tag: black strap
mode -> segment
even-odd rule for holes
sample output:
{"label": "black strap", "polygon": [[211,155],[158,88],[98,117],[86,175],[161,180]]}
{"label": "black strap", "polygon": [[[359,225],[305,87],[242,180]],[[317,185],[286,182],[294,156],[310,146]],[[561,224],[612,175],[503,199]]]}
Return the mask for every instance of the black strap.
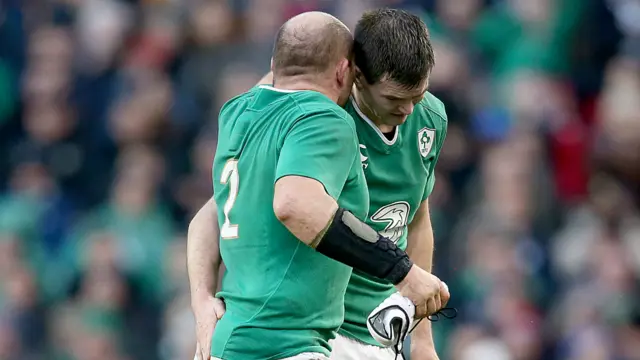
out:
{"label": "black strap", "polygon": [[[440,315],[446,319],[452,319],[457,317],[458,312],[456,308],[442,308],[437,312],[433,314],[426,317],[429,321],[434,322],[439,321]],[[393,349],[395,353],[395,360],[397,360],[399,355],[402,360],[406,360],[404,354],[399,345],[395,345]],[[420,323],[424,318],[423,319],[419,319],[409,331],[410,334]]]}

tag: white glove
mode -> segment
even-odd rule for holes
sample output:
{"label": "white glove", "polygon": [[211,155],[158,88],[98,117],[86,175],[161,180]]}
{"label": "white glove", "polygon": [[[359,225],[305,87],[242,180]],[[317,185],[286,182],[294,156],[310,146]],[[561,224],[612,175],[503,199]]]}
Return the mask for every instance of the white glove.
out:
{"label": "white glove", "polygon": [[367,327],[372,337],[384,347],[394,347],[397,353],[401,352],[404,341],[412,328],[415,315],[415,306],[412,301],[396,292],[386,299],[376,308],[372,312],[367,319]]}

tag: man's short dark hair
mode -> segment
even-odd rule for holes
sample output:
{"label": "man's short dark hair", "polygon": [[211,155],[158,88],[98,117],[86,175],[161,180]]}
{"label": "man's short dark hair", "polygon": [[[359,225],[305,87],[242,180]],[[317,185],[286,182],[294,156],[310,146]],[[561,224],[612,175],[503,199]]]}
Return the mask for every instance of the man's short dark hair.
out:
{"label": "man's short dark hair", "polygon": [[354,36],[354,49],[355,65],[359,67],[368,83],[373,84],[387,77],[395,82],[408,88],[413,88],[417,86],[428,77],[435,63],[435,59],[427,28],[424,22],[417,16],[403,10],[391,9],[378,9],[364,13],[356,25]]}

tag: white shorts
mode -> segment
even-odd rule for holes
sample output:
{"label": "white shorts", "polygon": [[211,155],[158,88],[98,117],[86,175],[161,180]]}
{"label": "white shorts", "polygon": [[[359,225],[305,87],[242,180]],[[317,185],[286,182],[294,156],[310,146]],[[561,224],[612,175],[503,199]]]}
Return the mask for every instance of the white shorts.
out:
{"label": "white shorts", "polygon": [[[330,360],[324,354],[318,353],[302,353],[292,357],[288,357],[280,360]],[[210,360],[222,360],[222,359],[211,357]],[[198,355],[194,356],[194,360],[199,360],[197,356]]]}
{"label": "white shorts", "polygon": [[363,359],[372,360],[396,360],[396,354],[392,348],[384,348],[367,344],[339,335],[337,337],[329,342],[330,346],[332,347],[331,360],[359,360]]}

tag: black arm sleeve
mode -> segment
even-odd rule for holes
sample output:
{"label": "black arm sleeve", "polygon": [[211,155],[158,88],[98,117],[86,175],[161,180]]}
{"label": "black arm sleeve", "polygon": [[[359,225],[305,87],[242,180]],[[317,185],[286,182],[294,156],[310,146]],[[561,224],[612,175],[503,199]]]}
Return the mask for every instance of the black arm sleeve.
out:
{"label": "black arm sleeve", "polygon": [[382,236],[369,226],[357,218],[347,210],[340,208],[334,216],[324,235],[316,247],[317,251],[331,258],[372,276],[389,281],[395,285],[402,281],[407,275],[413,264],[406,253],[397,247],[394,242],[387,238]]}

